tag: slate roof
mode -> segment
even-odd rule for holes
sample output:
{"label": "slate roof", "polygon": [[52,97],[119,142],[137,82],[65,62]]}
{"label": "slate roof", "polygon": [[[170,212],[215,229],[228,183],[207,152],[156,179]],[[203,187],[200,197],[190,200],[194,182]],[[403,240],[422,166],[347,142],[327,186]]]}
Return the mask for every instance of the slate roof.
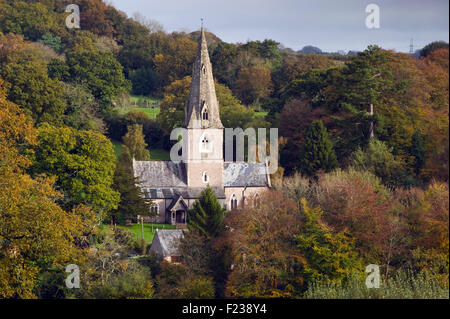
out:
{"label": "slate roof", "polygon": [[224,187],[262,187],[269,186],[269,184],[266,167],[265,163],[251,163],[243,162],[239,163],[233,162],[224,163]]}
{"label": "slate roof", "polygon": [[178,247],[181,239],[184,238],[183,230],[178,229],[176,230],[157,230],[152,243],[150,250],[164,257],[175,256],[179,256]]}
{"label": "slate roof", "polygon": [[133,161],[133,169],[134,175],[138,180],[141,187],[154,188],[186,187],[186,171],[184,163],[175,163],[171,161]]}
{"label": "slate roof", "polygon": [[[152,199],[171,199],[177,197],[177,195],[181,195],[185,199],[194,199],[199,198],[201,193],[205,188],[195,188],[186,187],[182,188],[143,188],[142,190],[144,194],[145,198]],[[219,199],[226,199],[225,194],[223,189],[215,187],[212,187],[216,194]]]}

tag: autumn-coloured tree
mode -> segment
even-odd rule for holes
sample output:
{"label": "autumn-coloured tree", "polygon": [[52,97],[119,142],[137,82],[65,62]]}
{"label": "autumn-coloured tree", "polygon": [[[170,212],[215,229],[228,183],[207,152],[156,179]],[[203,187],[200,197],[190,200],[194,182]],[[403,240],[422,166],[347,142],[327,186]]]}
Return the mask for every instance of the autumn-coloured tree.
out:
{"label": "autumn-coloured tree", "polygon": [[197,51],[197,43],[187,38],[179,37],[181,38],[176,38],[170,41],[167,51],[163,54],[159,54],[155,56],[153,61],[156,69],[161,76],[162,82],[167,85],[192,73],[192,67]]}
{"label": "autumn-coloured tree", "polygon": [[305,260],[293,242],[294,235],[298,234],[300,225],[300,216],[297,204],[280,193],[276,192],[269,192],[260,198],[260,203],[258,207],[247,206],[241,211],[236,210],[229,213],[226,220],[228,230],[225,235],[231,248],[232,262],[233,266],[227,282],[226,293],[228,297],[240,297],[244,298],[259,297],[294,297],[298,295],[304,283],[304,278],[301,273]]}
{"label": "autumn-coloured tree", "polygon": [[323,108],[313,108],[311,100],[305,99],[292,99],[285,105],[281,114],[280,115],[280,134],[287,139],[286,144],[281,151],[281,160],[280,164],[285,168],[288,175],[291,175],[295,169],[298,169],[301,157],[301,149],[304,144],[307,131],[309,127],[314,120],[323,120],[325,124],[327,123],[326,112]]}
{"label": "autumn-coloured tree", "polygon": [[319,207],[311,208],[308,204],[306,198],[301,198],[301,207],[302,221],[299,234],[295,236],[295,240],[300,253],[304,256],[305,260],[303,273],[306,280],[311,282],[325,278],[332,281],[339,282],[346,278],[362,271],[362,263],[355,249],[355,240],[347,235],[345,231],[336,232],[321,220],[323,212]]}
{"label": "autumn-coloured tree", "polygon": [[4,82],[0,79],[0,185],[2,190],[0,194],[0,298],[35,298],[34,289],[37,283],[36,279],[39,273],[51,267],[64,267],[71,263],[81,264],[84,258],[84,252],[75,245],[76,239],[89,232],[94,224],[93,214],[89,210],[80,207],[70,212],[65,212],[55,203],[55,199],[62,195],[53,188],[54,180],[40,176],[33,179],[23,171],[31,164],[30,158],[32,147],[36,145],[37,131],[33,128],[33,124],[16,105],[6,100],[3,88]]}
{"label": "autumn-coloured tree", "polygon": [[252,66],[254,67],[245,68],[240,71],[237,78],[236,86],[235,90],[242,101],[244,103],[247,105],[254,103],[259,103],[260,100],[268,96],[272,89],[272,84],[270,70],[263,66]]}

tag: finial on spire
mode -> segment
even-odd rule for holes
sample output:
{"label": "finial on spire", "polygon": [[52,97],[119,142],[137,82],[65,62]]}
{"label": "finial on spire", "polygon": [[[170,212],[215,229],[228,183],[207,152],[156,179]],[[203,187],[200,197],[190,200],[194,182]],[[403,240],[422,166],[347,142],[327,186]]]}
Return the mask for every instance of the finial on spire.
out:
{"label": "finial on spire", "polygon": [[201,27],[203,30],[204,21],[203,17],[202,19],[201,17]]}

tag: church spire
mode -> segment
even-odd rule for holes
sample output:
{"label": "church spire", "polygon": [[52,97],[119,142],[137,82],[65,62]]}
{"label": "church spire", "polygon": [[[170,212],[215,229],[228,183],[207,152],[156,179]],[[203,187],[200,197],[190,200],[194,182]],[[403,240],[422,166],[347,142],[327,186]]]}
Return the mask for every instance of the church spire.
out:
{"label": "church spire", "polygon": [[210,61],[204,29],[202,25],[197,54],[194,64],[189,99],[186,105],[186,117],[184,125],[187,128],[223,128],[220,118],[219,105],[217,100],[211,62]]}

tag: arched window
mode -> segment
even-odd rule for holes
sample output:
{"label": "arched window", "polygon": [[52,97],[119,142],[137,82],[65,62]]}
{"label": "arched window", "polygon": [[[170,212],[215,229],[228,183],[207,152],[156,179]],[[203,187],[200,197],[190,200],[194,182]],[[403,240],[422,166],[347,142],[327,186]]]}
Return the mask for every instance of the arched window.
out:
{"label": "arched window", "polygon": [[230,203],[231,210],[237,209],[238,205],[238,201],[236,195],[234,194],[231,196]]}
{"label": "arched window", "polygon": [[202,115],[202,119],[207,121],[208,119],[208,110],[206,107],[203,111]]}
{"label": "arched window", "polygon": [[210,140],[208,135],[205,133],[201,136],[200,143],[200,151],[203,152],[212,152],[212,144]]}
{"label": "arched window", "polygon": [[207,101],[203,100],[201,106],[201,116],[203,121],[208,121],[209,119],[208,108],[206,104],[206,102]]}
{"label": "arched window", "polygon": [[209,181],[209,177],[207,173],[208,172],[203,172],[202,179],[203,183],[208,183]]}
{"label": "arched window", "polygon": [[159,205],[155,203],[153,203],[150,208],[152,214],[159,215]]}

